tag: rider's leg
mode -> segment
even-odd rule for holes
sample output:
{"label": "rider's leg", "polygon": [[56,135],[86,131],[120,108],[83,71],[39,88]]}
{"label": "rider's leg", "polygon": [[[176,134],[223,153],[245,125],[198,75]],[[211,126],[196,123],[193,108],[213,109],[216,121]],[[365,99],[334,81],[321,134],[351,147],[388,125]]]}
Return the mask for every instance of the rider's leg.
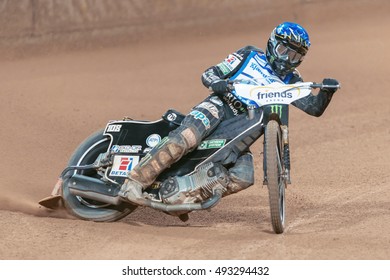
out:
{"label": "rider's leg", "polygon": [[201,140],[212,132],[221,121],[224,115],[223,107],[220,102],[212,103],[209,96],[205,101],[194,107],[190,113],[184,119],[180,127],[173,131],[156,146],[152,150],[149,154],[145,156],[133,170],[129,174],[128,178],[123,185],[119,194],[131,201],[136,203],[138,199],[143,199],[142,195],[142,191],[152,184],[159,174],[174,163],[178,161],[182,156],[196,148],[200,144]]}
{"label": "rider's leg", "polygon": [[226,192],[222,195],[224,196],[238,192],[245,189],[254,184],[254,173],[253,158],[252,154],[249,152],[240,156],[237,160],[233,167],[229,168],[228,173],[230,181],[227,187]]}

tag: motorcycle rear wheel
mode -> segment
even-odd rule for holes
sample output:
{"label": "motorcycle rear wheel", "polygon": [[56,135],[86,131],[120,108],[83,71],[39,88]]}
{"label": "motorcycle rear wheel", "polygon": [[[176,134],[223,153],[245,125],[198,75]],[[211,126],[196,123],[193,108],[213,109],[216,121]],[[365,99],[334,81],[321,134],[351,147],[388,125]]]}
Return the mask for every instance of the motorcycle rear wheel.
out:
{"label": "motorcycle rear wheel", "polygon": [[[106,204],[96,201],[78,196],[72,195],[68,187],[64,185],[62,189],[62,196],[66,210],[71,214],[81,219],[99,222],[110,222],[119,220],[128,215],[138,207],[134,205],[124,203],[120,205],[114,205]],[[68,163],[68,166],[77,166],[90,164],[94,162],[99,155],[107,151],[110,141],[109,137],[103,135],[103,130],[101,130],[96,132],[83,141],[77,149],[73,153]],[[72,171],[83,175],[98,178],[102,177],[94,170],[81,170],[77,171]]]}
{"label": "motorcycle rear wheel", "polygon": [[278,121],[272,120],[268,122],[265,133],[265,154],[266,174],[269,196],[271,219],[272,226],[275,233],[279,234],[284,232],[285,222],[285,194],[286,180],[284,177],[284,168],[282,156],[282,139],[281,135],[282,133]]}

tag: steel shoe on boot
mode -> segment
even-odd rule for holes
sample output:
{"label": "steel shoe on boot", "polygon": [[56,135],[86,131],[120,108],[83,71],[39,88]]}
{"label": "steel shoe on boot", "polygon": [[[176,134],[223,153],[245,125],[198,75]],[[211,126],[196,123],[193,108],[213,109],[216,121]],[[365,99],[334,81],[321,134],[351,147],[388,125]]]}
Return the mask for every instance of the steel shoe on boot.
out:
{"label": "steel shoe on boot", "polygon": [[139,183],[136,181],[129,179],[127,179],[124,184],[123,184],[119,193],[120,196],[134,203],[139,204],[140,201],[144,200],[143,191],[143,186]]}

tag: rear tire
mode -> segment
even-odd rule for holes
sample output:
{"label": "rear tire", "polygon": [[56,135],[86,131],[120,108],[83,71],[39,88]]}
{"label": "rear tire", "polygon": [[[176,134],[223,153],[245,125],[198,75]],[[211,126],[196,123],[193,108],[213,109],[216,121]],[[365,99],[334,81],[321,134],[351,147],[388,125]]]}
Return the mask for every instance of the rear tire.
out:
{"label": "rear tire", "polygon": [[278,122],[274,120],[270,120],[267,125],[265,133],[265,154],[266,174],[269,196],[271,219],[272,226],[275,233],[279,234],[284,232],[285,220],[285,194],[286,180],[284,177],[284,167],[282,157],[282,139],[281,135],[282,133]]}
{"label": "rear tire", "polygon": [[[64,183],[62,190],[62,195],[64,202],[64,206],[69,213],[81,219],[99,222],[110,222],[119,220],[126,216],[136,209],[138,207],[131,204],[111,205],[80,197],[71,194],[69,189]],[[110,141],[109,137],[103,135],[103,130],[100,130],[90,136],[84,141],[80,145],[73,153],[68,163],[68,166],[76,166],[85,165],[93,163],[100,154],[107,151]],[[94,170],[81,170],[77,171],[72,171],[83,175],[98,178],[102,177]]]}

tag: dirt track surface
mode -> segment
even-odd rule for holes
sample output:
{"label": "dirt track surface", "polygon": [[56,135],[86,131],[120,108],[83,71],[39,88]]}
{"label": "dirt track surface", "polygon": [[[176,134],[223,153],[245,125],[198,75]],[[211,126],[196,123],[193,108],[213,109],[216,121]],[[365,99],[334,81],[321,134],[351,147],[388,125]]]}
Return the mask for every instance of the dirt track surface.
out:
{"label": "dirt track surface", "polygon": [[[229,53],[249,43],[264,48],[272,26],[278,25],[279,21],[267,22],[264,27],[245,31],[231,30],[229,34],[196,35],[145,42],[112,48],[66,52],[10,60],[2,57],[0,65],[1,126],[0,199],[0,259],[390,259],[390,124],[389,65],[390,58],[388,30],[390,23],[388,2],[384,1],[383,9],[370,10],[369,6],[344,11],[347,18],[333,18],[331,14],[328,21],[308,20],[305,25],[311,35],[312,49],[299,70],[306,81],[320,81],[325,77],[335,77],[342,83],[342,89],[336,93],[328,109],[321,118],[314,118],[296,109],[291,109],[291,130],[292,184],[287,190],[287,228],[285,234],[277,235],[272,232],[270,221],[267,189],[262,186],[262,165],[260,157],[256,157],[256,185],[238,194],[224,198],[212,211],[190,213],[190,221],[183,223],[178,219],[150,209],[138,208],[133,214],[116,223],[96,223],[74,219],[62,211],[52,212],[40,207],[37,202],[48,195],[74,149],[88,135],[104,126],[108,120],[130,116],[136,119],[158,120],[167,108],[174,108],[185,113],[207,95],[208,91],[201,85],[200,76],[204,69],[219,62]],[[258,145],[252,149],[255,155],[260,155],[262,146]]]}

